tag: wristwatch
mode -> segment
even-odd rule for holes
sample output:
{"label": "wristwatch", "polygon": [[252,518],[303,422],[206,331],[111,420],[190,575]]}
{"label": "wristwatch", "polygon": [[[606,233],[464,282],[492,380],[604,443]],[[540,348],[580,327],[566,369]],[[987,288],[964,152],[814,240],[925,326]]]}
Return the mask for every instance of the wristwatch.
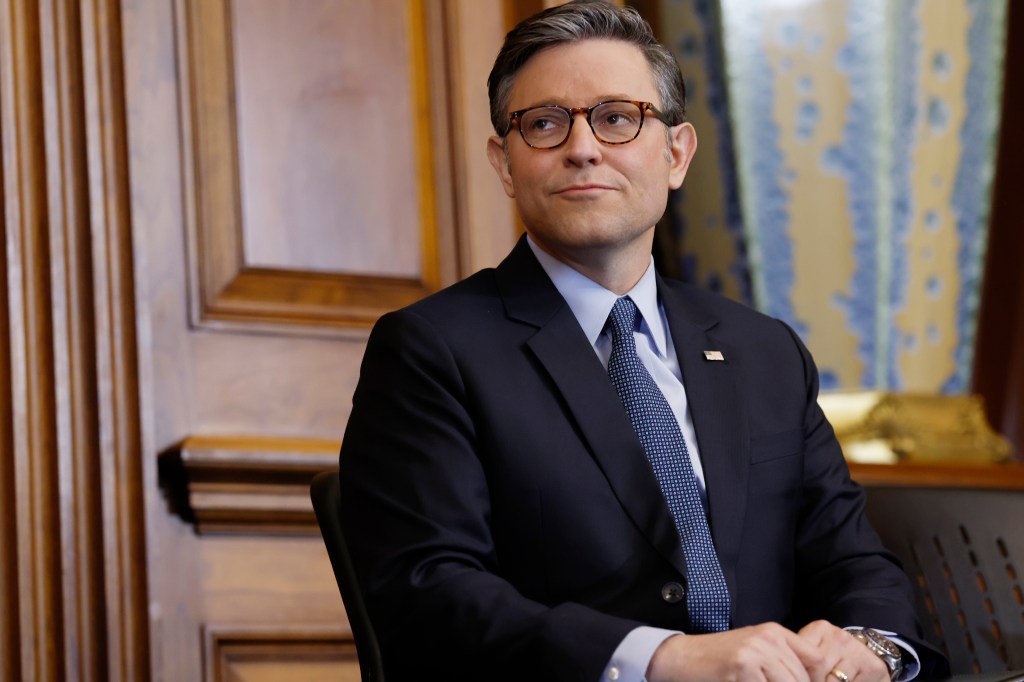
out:
{"label": "wristwatch", "polygon": [[868,628],[852,628],[848,631],[866,646],[870,651],[878,656],[885,664],[889,672],[890,680],[896,681],[902,671],[902,651],[891,640],[874,629]]}

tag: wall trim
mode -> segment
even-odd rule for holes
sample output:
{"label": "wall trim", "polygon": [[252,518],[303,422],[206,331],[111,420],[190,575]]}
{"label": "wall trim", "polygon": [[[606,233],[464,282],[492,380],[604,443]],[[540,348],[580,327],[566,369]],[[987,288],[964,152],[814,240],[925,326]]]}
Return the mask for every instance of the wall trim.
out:
{"label": "wall trim", "polygon": [[160,456],[161,485],[165,488],[172,511],[194,525],[197,533],[294,534],[318,534],[318,530],[309,495],[309,484],[316,473],[337,468],[340,442],[328,440],[250,436],[190,436]]}

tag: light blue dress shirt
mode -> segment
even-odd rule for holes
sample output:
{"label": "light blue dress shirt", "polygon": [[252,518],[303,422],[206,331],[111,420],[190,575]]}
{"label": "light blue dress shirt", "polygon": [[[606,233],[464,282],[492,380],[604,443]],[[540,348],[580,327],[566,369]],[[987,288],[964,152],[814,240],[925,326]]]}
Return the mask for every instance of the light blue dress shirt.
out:
{"label": "light blue dress shirt", "polygon": [[[680,426],[697,480],[702,501],[707,507],[704,476],[680,368],[664,310],[658,300],[653,256],[645,272],[637,284],[627,293],[639,310],[643,319],[638,330],[634,332],[638,355],[667,400]],[[527,242],[542,267],[569,306],[606,370],[612,349],[611,331],[605,327],[611,310],[619,296],[543,251],[528,235]],[[604,671],[600,682],[646,682],[645,674],[656,649],[668,638],[682,632],[641,625],[628,633],[613,653]],[[907,661],[900,681],[907,682],[917,676],[920,666],[916,651],[892,633],[880,631],[912,655],[913,661]]]}

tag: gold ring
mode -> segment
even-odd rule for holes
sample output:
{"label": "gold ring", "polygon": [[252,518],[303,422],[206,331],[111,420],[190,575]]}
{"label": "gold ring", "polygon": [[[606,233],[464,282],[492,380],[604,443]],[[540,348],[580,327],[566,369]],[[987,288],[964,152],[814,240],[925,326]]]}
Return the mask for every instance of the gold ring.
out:
{"label": "gold ring", "polygon": [[833,668],[829,673],[829,675],[833,676],[841,682],[849,682],[850,679],[849,676],[837,668]]}

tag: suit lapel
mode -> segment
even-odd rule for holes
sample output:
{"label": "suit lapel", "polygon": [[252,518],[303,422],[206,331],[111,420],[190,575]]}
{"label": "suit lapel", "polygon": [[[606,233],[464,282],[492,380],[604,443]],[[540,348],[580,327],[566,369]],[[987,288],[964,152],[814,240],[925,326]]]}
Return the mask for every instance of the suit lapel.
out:
{"label": "suit lapel", "polygon": [[497,282],[510,318],[538,327],[536,334],[528,340],[528,345],[559,391],[595,459],[627,514],[661,554],[681,573],[685,573],[685,564],[681,544],[669,510],[637,437],[604,369],[590,345],[571,310],[531,253],[524,239],[496,271]]}
{"label": "suit lapel", "polygon": [[[690,411],[694,424],[707,491],[710,525],[722,568],[731,591],[735,594],[735,565],[739,551],[747,493],[749,452],[747,415],[739,398],[736,374],[741,368],[742,354],[714,337],[712,330],[717,321],[705,312],[695,307],[676,289],[668,287],[659,277],[659,288],[679,362]],[[718,350],[724,355],[724,361],[708,361],[704,355],[704,350]]]}

